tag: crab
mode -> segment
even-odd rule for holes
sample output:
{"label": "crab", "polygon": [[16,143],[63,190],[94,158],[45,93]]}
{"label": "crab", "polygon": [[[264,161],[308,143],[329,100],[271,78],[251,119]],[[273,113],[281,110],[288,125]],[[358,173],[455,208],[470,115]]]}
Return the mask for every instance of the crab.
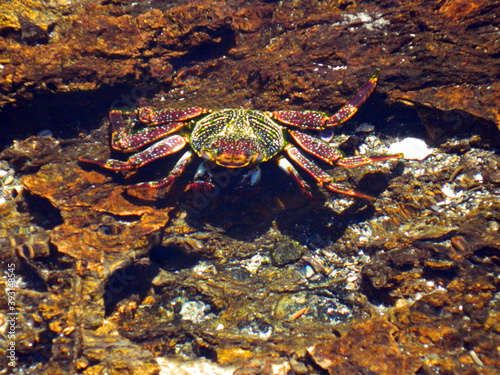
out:
{"label": "crab", "polygon": [[[190,146],[179,159],[169,174],[160,180],[128,185],[126,189],[143,188],[169,188],[197,155],[203,159],[195,175],[192,187],[209,190],[214,187],[211,170],[216,166],[227,168],[247,168],[248,173],[244,174],[240,185],[254,187],[260,179],[259,163],[273,161],[297,183],[303,193],[311,195],[311,188],[284,154],[309,174],[318,184],[331,191],[355,197],[372,200],[374,197],[358,192],[338,183],[311,158],[306,156],[301,150],[331,165],[351,168],[386,160],[402,158],[402,154],[388,155],[369,155],[346,157],[326,141],[309,134],[310,131],[319,131],[339,125],[352,117],[375,89],[379,75],[378,69],[355,95],[332,116],[316,111],[281,110],[270,112],[238,108],[213,110],[197,107],[156,110],[149,106],[145,99],[140,99],[136,110],[129,113],[113,109],[109,114],[111,129],[111,148],[121,152],[136,152],[125,161],[111,159],[105,160],[80,157],[80,161],[94,164],[112,171],[135,170],[153,161],[183,150]],[[141,123],[140,130],[131,131],[123,115],[132,121],[132,128]]]}

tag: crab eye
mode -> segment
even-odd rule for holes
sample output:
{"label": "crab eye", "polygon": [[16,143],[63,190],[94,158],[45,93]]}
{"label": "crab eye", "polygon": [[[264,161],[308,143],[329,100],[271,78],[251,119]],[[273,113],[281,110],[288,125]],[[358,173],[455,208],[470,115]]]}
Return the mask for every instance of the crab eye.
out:
{"label": "crab eye", "polygon": [[256,164],[261,163],[264,159],[264,155],[260,153],[256,153],[252,158],[251,164]]}
{"label": "crab eye", "polygon": [[206,150],[202,150],[200,155],[203,159],[208,160],[214,160],[214,157],[212,153]]}

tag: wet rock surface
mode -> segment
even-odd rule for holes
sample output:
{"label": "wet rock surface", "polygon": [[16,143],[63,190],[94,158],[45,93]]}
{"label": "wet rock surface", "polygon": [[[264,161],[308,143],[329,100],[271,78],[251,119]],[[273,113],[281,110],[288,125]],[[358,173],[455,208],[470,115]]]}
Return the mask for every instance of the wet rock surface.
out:
{"label": "wet rock surface", "polygon": [[[315,1],[247,2],[229,1],[181,3],[156,1],[135,3],[122,1],[43,2],[15,1],[0,5],[0,122],[3,150],[0,154],[0,255],[3,268],[0,331],[0,371],[30,374],[103,373],[181,373],[194,365],[200,373],[270,374],[426,374],[493,374],[500,366],[500,258],[500,202],[498,17],[494,1],[393,2]],[[386,153],[390,144],[412,136],[425,140],[432,153],[423,160],[388,161],[352,169],[325,167],[335,180],[378,198],[374,203],[314,189],[312,199],[301,195],[297,186],[272,163],[264,163],[259,188],[246,192],[234,188],[241,174],[221,170],[213,192],[185,191],[197,168],[191,165],[170,192],[125,190],[128,184],[164,177],[177,160],[176,154],[133,173],[114,173],[77,162],[79,156],[109,158],[107,110],[111,107],[134,107],[137,99],[145,95],[157,107],[203,106],[208,108],[311,109],[334,113],[378,67],[383,72],[375,93],[352,120],[341,126],[332,142],[347,154]],[[8,367],[10,289],[15,289],[17,367]]]}

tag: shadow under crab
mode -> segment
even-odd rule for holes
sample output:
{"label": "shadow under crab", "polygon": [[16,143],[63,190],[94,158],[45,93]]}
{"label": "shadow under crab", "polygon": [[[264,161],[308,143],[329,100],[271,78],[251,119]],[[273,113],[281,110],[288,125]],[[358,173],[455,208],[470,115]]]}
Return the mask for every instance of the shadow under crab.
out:
{"label": "shadow under crab", "polygon": [[[197,107],[182,109],[167,109],[156,111],[151,108],[144,99],[139,100],[139,106],[135,111],[128,113],[113,109],[108,116],[112,127],[111,142],[112,149],[122,152],[132,152],[143,149],[123,161],[113,159],[101,160],[79,157],[80,161],[95,164],[110,170],[136,170],[153,161],[183,150],[189,144],[190,150],[185,151],[170,173],[163,179],[126,186],[127,189],[142,188],[170,188],[172,184],[183,172],[196,155],[203,159],[190,186],[203,191],[214,189],[212,168],[216,166],[232,169],[241,168],[248,168],[248,173],[242,175],[240,187],[254,187],[260,180],[260,163],[272,160],[296,182],[304,194],[311,195],[310,187],[282,152],[308,173],[317,183],[331,191],[347,195],[371,200],[373,197],[353,190],[336,182],[315,162],[303,154],[299,148],[331,165],[351,168],[386,160],[402,158],[402,154],[386,155],[373,155],[345,157],[341,151],[331,146],[328,142],[308,134],[307,131],[319,131],[339,125],[352,117],[375,89],[379,75],[378,69],[371,78],[363,84],[357,93],[332,116],[316,111],[302,111],[284,110],[269,112],[245,109],[227,109],[213,110]],[[131,127],[124,119],[124,114],[128,115],[132,121]],[[142,129],[135,131],[134,126],[138,123],[145,125]]]}

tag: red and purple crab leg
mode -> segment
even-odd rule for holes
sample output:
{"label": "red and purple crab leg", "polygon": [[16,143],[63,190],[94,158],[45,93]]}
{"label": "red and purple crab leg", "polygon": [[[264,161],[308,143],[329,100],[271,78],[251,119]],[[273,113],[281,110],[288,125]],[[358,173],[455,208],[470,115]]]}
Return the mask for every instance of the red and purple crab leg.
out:
{"label": "red and purple crab leg", "polygon": [[298,127],[302,129],[313,129],[322,130],[328,127],[336,126],[346,121],[356,113],[359,107],[363,104],[373,91],[375,89],[379,75],[379,71],[378,69],[369,80],[363,84],[357,93],[332,116],[328,117],[325,113],[314,111],[279,111],[271,112],[270,115],[276,120],[285,124]]}
{"label": "red and purple crab leg", "polygon": [[390,160],[394,160],[402,158],[403,154],[356,156],[344,158],[342,152],[332,147],[326,142],[322,140],[301,132],[292,130],[288,132],[301,148],[313,155],[332,165],[337,165],[345,167],[356,167],[381,161]]}
{"label": "red and purple crab leg", "polygon": [[111,111],[109,115],[109,119],[112,126],[111,145],[113,149],[126,152],[135,150],[147,144],[157,140],[182,128],[185,124],[183,121],[196,117],[208,111],[201,108],[173,109],[154,112],[151,107],[140,107],[137,111],[137,116],[140,121],[151,126],[132,135],[128,134],[121,111],[115,110]]}
{"label": "red and purple crab leg", "polygon": [[115,150],[126,152],[132,151],[140,148],[147,144],[162,138],[169,134],[179,130],[185,126],[186,124],[182,122],[174,122],[160,126],[146,128],[132,135],[127,134],[124,127],[122,113],[118,111],[110,111],[109,118],[112,125],[113,131],[111,135],[111,147]]}
{"label": "red and purple crab leg", "polygon": [[339,159],[336,163],[336,165],[350,168],[352,167],[356,167],[369,164],[376,162],[388,160],[395,160],[399,159],[403,157],[402,153],[398,154],[384,155],[378,155],[356,156]]}
{"label": "red and purple crab leg", "polygon": [[288,144],[285,149],[290,158],[296,162],[299,165],[315,179],[319,184],[323,186],[329,190],[339,193],[351,196],[372,200],[376,199],[374,197],[360,193],[350,189],[345,186],[341,184],[334,183],[331,176],[324,171],[315,163],[304,156],[297,148],[290,144]]}
{"label": "red and purple crab leg", "polygon": [[137,110],[137,119],[142,122],[153,126],[166,123],[179,121],[183,121],[197,117],[208,112],[208,110],[203,108],[196,107],[192,107],[184,109],[170,109],[155,111],[152,107],[148,106],[141,106],[141,104],[145,104],[141,101],[139,101],[139,107]]}
{"label": "red and purple crab leg", "polygon": [[342,158],[343,156],[342,152],[334,148],[324,141],[299,131],[292,130],[288,132],[292,137],[302,149],[332,165],[338,160]]}
{"label": "red and purple crab leg", "polygon": [[107,169],[118,171],[121,170],[130,170],[138,168],[153,161],[179,151],[185,146],[187,142],[185,138],[179,135],[174,135],[162,140],[143,151],[129,157],[127,161],[121,161],[113,159],[105,160],[98,160],[81,157],[79,159],[80,161],[95,164]]}
{"label": "red and purple crab leg", "polygon": [[350,118],[356,113],[358,109],[368,98],[374,90],[376,86],[379,77],[380,71],[378,68],[376,71],[368,81],[364,83],[355,95],[342,107],[332,116],[326,121],[325,126],[328,127],[336,126],[346,121]]}
{"label": "red and purple crab leg", "polygon": [[157,181],[153,181],[145,182],[127,186],[126,189],[130,189],[141,188],[143,187],[156,189],[166,187],[170,187],[173,182],[184,172],[185,168],[189,165],[192,160],[194,155],[191,151],[187,151],[179,160],[171,171],[168,176],[162,179]]}
{"label": "red and purple crab leg", "polygon": [[302,178],[298,172],[288,160],[282,156],[279,156],[276,160],[278,166],[294,180],[300,188],[303,193],[309,196],[313,196],[310,190],[310,186]]}

